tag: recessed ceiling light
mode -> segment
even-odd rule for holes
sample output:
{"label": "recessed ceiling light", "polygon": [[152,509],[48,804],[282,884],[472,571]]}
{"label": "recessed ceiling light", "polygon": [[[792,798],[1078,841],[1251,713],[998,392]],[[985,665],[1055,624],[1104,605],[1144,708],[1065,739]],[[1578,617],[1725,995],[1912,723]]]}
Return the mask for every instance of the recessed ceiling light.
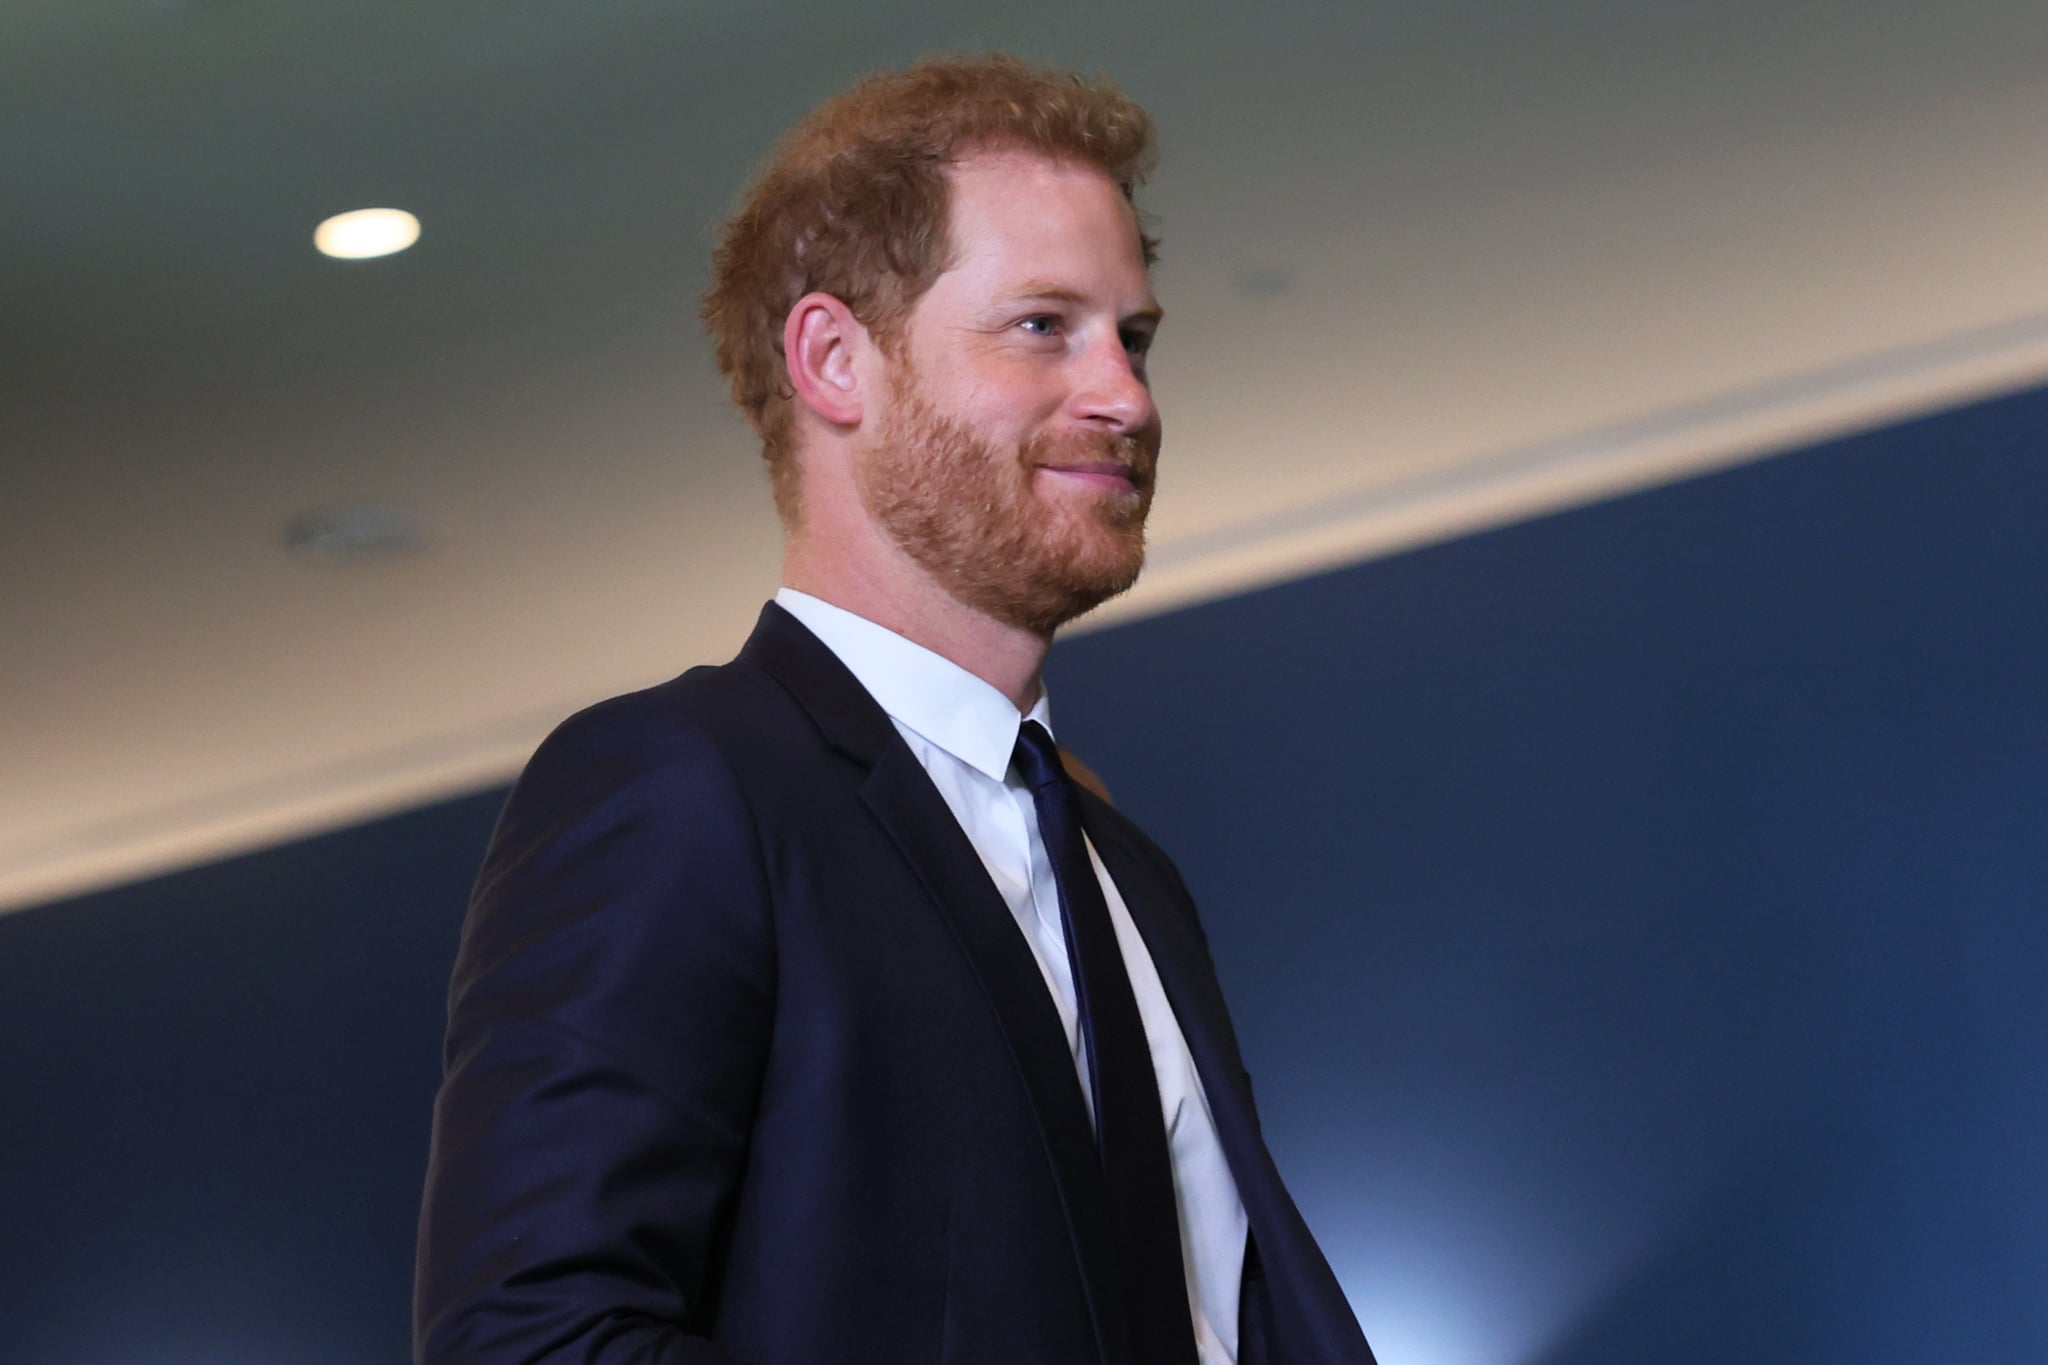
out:
{"label": "recessed ceiling light", "polygon": [[295,515],[286,524],[284,538],[287,548],[299,558],[331,565],[349,565],[402,557],[421,551],[424,541],[416,525],[399,511],[377,503],[314,508]]}
{"label": "recessed ceiling light", "polygon": [[363,259],[389,255],[410,247],[420,236],[420,223],[412,213],[392,208],[366,208],[336,215],[319,224],[314,234],[314,244],[324,255],[344,259]]}

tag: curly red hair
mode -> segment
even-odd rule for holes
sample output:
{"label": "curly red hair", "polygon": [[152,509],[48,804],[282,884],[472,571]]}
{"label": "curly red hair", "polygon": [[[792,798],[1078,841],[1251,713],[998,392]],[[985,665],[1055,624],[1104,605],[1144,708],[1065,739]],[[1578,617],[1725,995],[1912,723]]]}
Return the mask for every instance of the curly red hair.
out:
{"label": "curly red hair", "polygon": [[[737,405],[761,437],[778,509],[790,525],[798,516],[797,483],[790,445],[793,394],[786,381],[782,343],[784,321],[797,300],[814,290],[836,296],[885,346],[948,262],[949,166],[975,152],[1022,150],[1099,167],[1130,197],[1156,159],[1152,123],[1147,113],[1105,80],[1088,80],[999,54],[982,57],[926,59],[905,70],[872,76],[815,109],[778,142],[720,235],[701,312]],[[1157,243],[1143,237],[1144,259],[1151,264]]]}

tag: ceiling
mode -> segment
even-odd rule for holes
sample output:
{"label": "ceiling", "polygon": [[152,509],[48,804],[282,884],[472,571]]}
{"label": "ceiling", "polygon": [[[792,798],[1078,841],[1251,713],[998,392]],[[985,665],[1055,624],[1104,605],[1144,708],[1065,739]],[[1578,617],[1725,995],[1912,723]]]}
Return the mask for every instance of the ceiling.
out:
{"label": "ceiling", "polygon": [[[1148,579],[1103,619],[1184,603],[1675,477],[2048,375],[2048,9],[2031,0],[1767,4],[1477,3],[829,4],[370,0],[16,0],[0,10],[0,841],[0,908],[21,906],[504,780],[554,719],[584,702],[730,653],[776,579],[777,536],[752,443],[728,409],[693,317],[714,226],[774,134],[857,73],[931,51],[996,47],[1114,76],[1158,117],[1166,158],[1146,197],[1166,242],[1156,285],[1170,313],[1153,365],[1169,433]],[[417,530],[411,552],[342,566],[288,553],[285,525],[311,508],[385,507]],[[418,247],[384,261],[332,262],[311,251],[311,227],[330,213],[380,203],[410,208],[425,224]]]}

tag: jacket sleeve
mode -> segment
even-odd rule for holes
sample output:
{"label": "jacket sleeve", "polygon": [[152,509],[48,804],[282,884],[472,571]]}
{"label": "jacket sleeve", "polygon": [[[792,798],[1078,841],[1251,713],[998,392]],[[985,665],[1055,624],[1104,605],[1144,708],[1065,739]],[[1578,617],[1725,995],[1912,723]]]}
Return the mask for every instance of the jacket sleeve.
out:
{"label": "jacket sleeve", "polygon": [[704,1338],[760,1087],[773,1011],[774,949],[768,887],[752,817],[732,771],[709,740],[649,701],[627,697],[572,718],[541,747],[516,786],[492,840],[463,931],[450,993],[448,1033],[421,1219],[413,1348],[416,1362],[708,1365],[729,1360]]}

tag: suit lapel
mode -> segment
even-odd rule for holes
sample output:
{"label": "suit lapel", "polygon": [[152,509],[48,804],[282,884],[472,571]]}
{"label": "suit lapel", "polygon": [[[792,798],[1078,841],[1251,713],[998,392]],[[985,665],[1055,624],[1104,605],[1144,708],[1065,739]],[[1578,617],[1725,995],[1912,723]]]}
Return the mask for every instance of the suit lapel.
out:
{"label": "suit lapel", "polygon": [[1242,1202],[1275,1311],[1270,1328],[1270,1360],[1372,1365],[1373,1359],[1340,1287],[1279,1175],[1260,1132],[1247,1077],[1212,964],[1196,930],[1192,907],[1173,903],[1180,898],[1147,856],[1133,847],[1124,819],[1105,803],[1084,796],[1082,821],[1144,940],[1201,1079],[1215,1125]]}
{"label": "suit lapel", "polygon": [[1037,1115],[1087,1290],[1103,1360],[1118,1361],[1128,1357],[1123,1311],[1114,1289],[1113,1250],[1100,1162],[1066,1034],[1034,956],[974,849],[925,771],[880,707],[832,652],[788,613],[770,602],[741,655],[779,682],[812,717],[828,743],[868,770],[860,797],[918,877],[955,939],[1001,1026],[1021,1081]]}
{"label": "suit lapel", "polygon": [[[1173,905],[1158,873],[1127,839],[1119,816],[1106,804],[1085,796],[1082,803],[1084,828],[1110,874],[1147,947],[1213,1107],[1221,1107],[1249,1115],[1251,1095],[1218,984],[1189,914]],[[1239,1161],[1234,1152],[1230,1154],[1234,1175]]]}

